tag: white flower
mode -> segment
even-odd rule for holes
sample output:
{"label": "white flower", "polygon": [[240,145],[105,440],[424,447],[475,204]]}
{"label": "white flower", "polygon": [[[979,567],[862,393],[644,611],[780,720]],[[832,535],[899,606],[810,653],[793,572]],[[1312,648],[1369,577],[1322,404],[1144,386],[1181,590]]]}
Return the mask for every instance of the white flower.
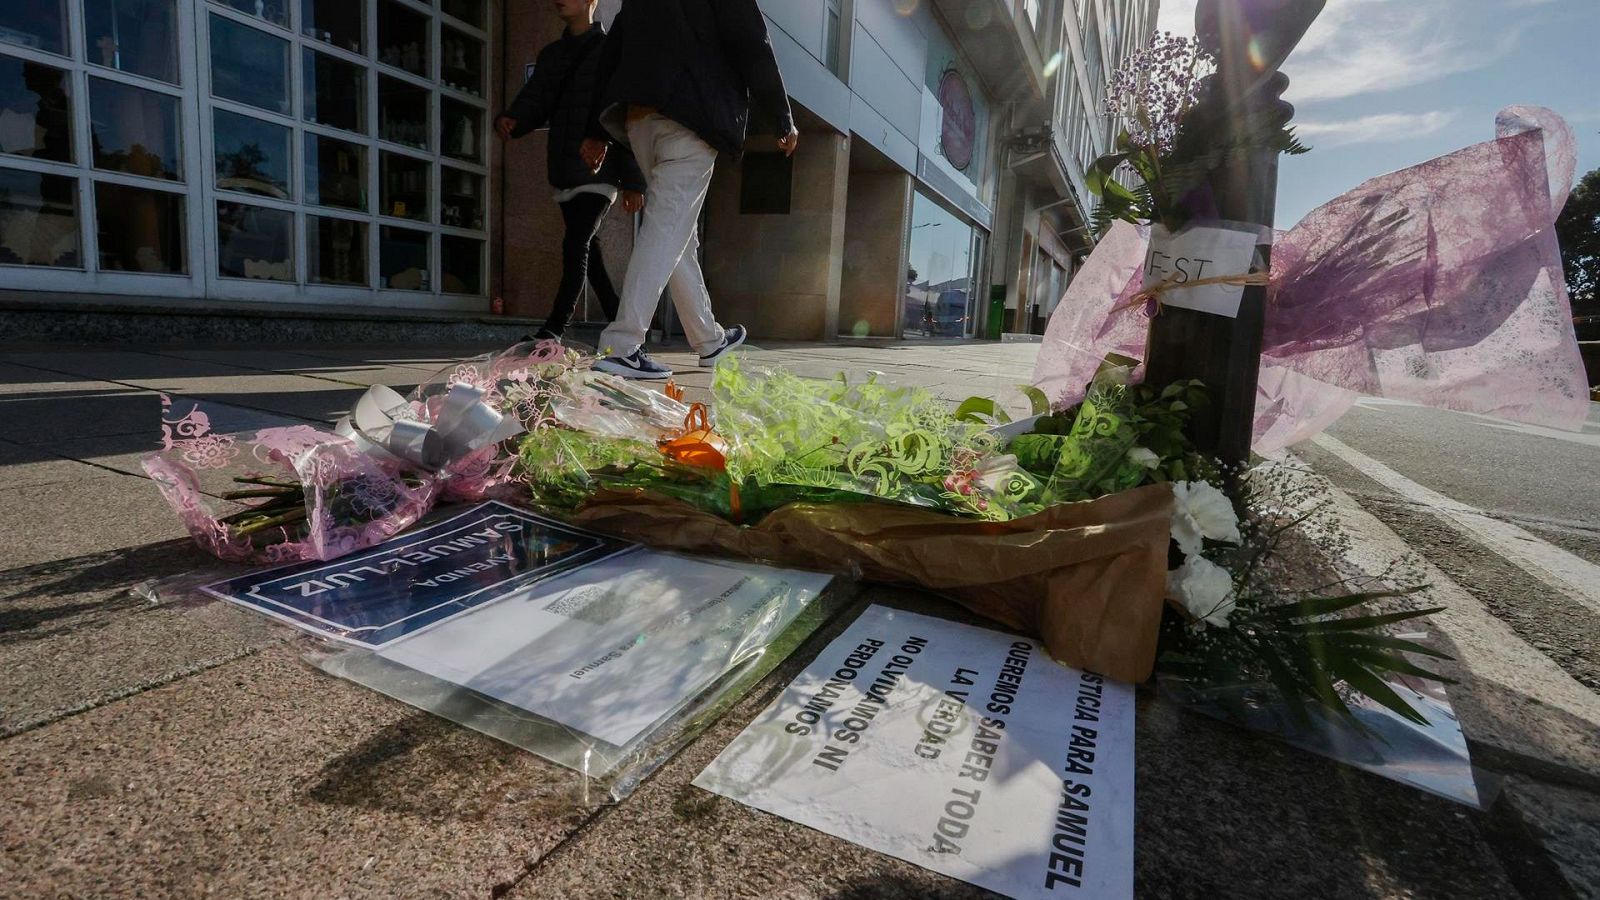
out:
{"label": "white flower", "polygon": [[1130,462],[1148,469],[1154,469],[1160,466],[1160,457],[1148,448],[1136,447],[1128,451],[1127,457]]}
{"label": "white flower", "polygon": [[1168,573],[1168,597],[1179,602],[1190,614],[1208,626],[1223,628],[1228,627],[1228,620],[1237,605],[1233,595],[1233,578],[1225,568],[1200,556],[1191,556],[1182,567]]}
{"label": "white flower", "polygon": [[1187,557],[1197,557],[1202,552],[1204,539],[1236,544],[1241,543],[1238,519],[1231,502],[1220,490],[1205,482],[1178,482],[1173,485],[1176,502],[1171,535]]}
{"label": "white flower", "polygon": [[974,481],[991,494],[1004,494],[1007,483],[1011,477],[1021,471],[1018,459],[1012,454],[997,454],[987,458],[974,469]]}

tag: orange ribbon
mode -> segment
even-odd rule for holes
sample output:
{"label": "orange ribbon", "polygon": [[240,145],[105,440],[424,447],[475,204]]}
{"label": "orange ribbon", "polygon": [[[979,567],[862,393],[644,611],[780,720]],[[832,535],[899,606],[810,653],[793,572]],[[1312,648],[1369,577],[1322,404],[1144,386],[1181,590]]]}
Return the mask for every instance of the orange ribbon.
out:
{"label": "orange ribbon", "polygon": [[707,407],[701,403],[694,403],[685,419],[684,432],[681,436],[661,443],[661,451],[670,459],[688,465],[724,471],[726,466],[727,441],[710,428]]}

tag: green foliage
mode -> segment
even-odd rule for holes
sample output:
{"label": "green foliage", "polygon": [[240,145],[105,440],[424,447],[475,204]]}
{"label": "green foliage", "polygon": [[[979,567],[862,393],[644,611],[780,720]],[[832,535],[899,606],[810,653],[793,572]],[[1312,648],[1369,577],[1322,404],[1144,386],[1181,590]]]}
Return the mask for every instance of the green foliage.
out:
{"label": "green foliage", "polygon": [[[1098,158],[1084,175],[1087,189],[1101,199],[1092,216],[1096,231],[1103,234],[1113,222],[1158,223],[1175,232],[1186,224],[1191,214],[1183,201],[1204,185],[1212,173],[1256,153],[1269,152],[1296,155],[1309,152],[1286,124],[1260,119],[1243,125],[1231,120],[1220,125],[1209,122],[1203,108],[1197,107],[1186,119],[1172,150],[1166,153],[1135,144],[1126,130],[1118,137],[1115,151]],[[1115,180],[1116,174],[1125,166],[1140,180],[1136,186],[1128,187]]]}
{"label": "green foliage", "polygon": [[1586,174],[1572,192],[1556,224],[1567,285],[1575,310],[1583,314],[1600,315],[1600,168]]}
{"label": "green foliage", "polygon": [[782,371],[750,373],[734,358],[718,366],[713,382],[717,430],[729,441],[728,472],[734,479],[759,485],[784,485],[847,491],[918,505],[940,506],[992,518],[1010,518],[1017,510],[1003,506],[991,507],[983,496],[967,501],[950,493],[944,485],[958,460],[981,460],[999,443],[989,434],[983,419],[998,419],[1005,414],[992,400],[974,398],[953,414],[946,403],[923,389],[886,385],[874,377],[853,384],[843,374],[831,381],[801,378]]}
{"label": "green foliage", "polygon": [[[1170,606],[1163,621],[1158,670],[1212,692],[1219,688],[1263,686],[1282,699],[1293,717],[1304,725],[1318,709],[1356,725],[1350,705],[1353,692],[1362,694],[1408,720],[1422,724],[1426,720],[1390,685],[1395,676],[1451,683],[1412,660],[1413,656],[1447,661],[1451,657],[1421,642],[1392,634],[1390,630],[1440,612],[1441,608],[1401,608],[1427,588],[1412,561],[1401,560],[1375,578],[1341,578],[1306,590],[1286,586],[1283,567],[1272,562],[1287,541],[1321,559],[1340,557],[1349,540],[1319,494],[1327,489],[1324,482],[1257,468],[1244,479],[1243,545],[1233,551],[1213,554],[1234,577],[1234,606],[1226,628],[1204,627]],[[1282,509],[1305,509],[1301,514],[1285,518]]]}

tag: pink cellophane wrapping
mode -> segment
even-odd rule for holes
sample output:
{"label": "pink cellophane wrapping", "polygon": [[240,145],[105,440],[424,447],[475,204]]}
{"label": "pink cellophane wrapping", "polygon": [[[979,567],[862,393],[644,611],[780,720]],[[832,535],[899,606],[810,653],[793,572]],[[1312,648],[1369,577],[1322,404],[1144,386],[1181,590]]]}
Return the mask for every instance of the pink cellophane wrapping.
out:
{"label": "pink cellophane wrapping", "polygon": [[[1589,400],[1553,227],[1575,173],[1575,143],[1569,126],[1550,110],[1512,106],[1497,117],[1497,139],[1371,181],[1319,208],[1278,239],[1274,251],[1254,440],[1257,451],[1270,452],[1313,436],[1338,418],[1362,394],[1570,429],[1582,425]],[[1147,324],[1141,310],[1120,309],[1141,287],[1147,231],[1118,223],[1082,268],[1049,323],[1034,380],[1057,404],[1074,402],[1108,351],[1143,358]]]}
{"label": "pink cellophane wrapping", "polygon": [[[326,427],[294,425],[241,434],[213,434],[210,418],[199,403],[163,398],[163,449],[144,458],[141,463],[195,540],[205,549],[224,560],[259,563],[329,560],[381,542],[412,525],[442,499],[477,501],[496,494],[510,482],[515,453],[493,444],[465,455],[434,472],[421,471],[390,458],[361,451],[356,442]],[[418,387],[407,399],[416,421],[433,422],[451,386],[465,383],[485,390],[484,402],[521,421],[525,428],[538,427],[547,407],[544,394],[552,380],[575,362],[557,342],[530,343],[454,366]],[[259,476],[298,483],[305,491],[306,519],[293,530],[275,528],[253,543],[232,533],[221,518],[242,507],[219,498],[222,493],[254,487],[234,481],[235,476]]]}

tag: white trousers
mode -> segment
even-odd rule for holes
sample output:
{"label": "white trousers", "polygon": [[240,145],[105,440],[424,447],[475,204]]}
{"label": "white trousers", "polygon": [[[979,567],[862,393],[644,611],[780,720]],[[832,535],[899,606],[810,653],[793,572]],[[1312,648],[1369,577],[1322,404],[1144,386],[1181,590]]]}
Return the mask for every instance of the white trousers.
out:
{"label": "white trousers", "polygon": [[696,352],[705,355],[719,348],[725,332],[715,319],[699,261],[698,220],[711,180],[717,152],[686,127],[655,113],[628,123],[627,133],[633,153],[645,177],[648,191],[643,217],[627,269],[617,318],[601,335],[599,349],[602,354],[627,355],[644,343],[662,291],[668,287],[685,334]]}

